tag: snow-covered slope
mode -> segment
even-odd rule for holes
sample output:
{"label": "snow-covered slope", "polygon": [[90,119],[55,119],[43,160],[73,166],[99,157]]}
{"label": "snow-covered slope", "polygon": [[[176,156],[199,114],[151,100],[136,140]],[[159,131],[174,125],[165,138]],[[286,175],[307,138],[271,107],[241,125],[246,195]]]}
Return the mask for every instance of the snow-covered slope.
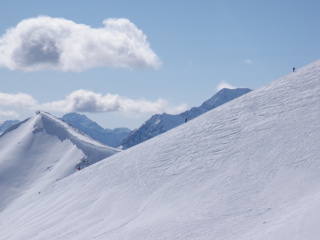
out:
{"label": "snow-covered slope", "polygon": [[43,188],[56,182],[77,171],[79,167],[81,169],[119,152],[118,150],[108,147],[80,133],[55,117],[45,112],[38,112],[38,114],[7,129],[0,137],[0,211],[10,204],[19,196],[34,194],[42,191]]}
{"label": "snow-covered slope", "polygon": [[19,122],[18,120],[8,120],[2,123],[0,123],[0,133],[4,132],[4,131],[13,125]]}
{"label": "snow-covered slope", "polygon": [[61,119],[66,122],[77,128],[94,139],[111,147],[118,147],[124,138],[128,136],[131,131],[130,129],[126,128],[117,128],[112,130],[110,129],[105,129],[103,128],[95,122],[90,119],[86,116],[82,114],[74,113],[69,113],[64,115]]}
{"label": "snow-covered slope", "polygon": [[163,133],[182,124],[186,121],[191,120],[208,111],[234,99],[247,93],[253,90],[246,88],[228,89],[224,88],[215,94],[215,95],[198,107],[194,107],[189,110],[177,115],[171,115],[166,113],[153,115],[150,119],[145,122],[142,126],[137,129],[133,131],[122,141],[121,145],[123,149],[129,148]]}
{"label": "snow-covered slope", "polygon": [[8,240],[26,239],[31,240],[47,239],[52,240],[102,240],[107,239],[154,240],[158,239],[175,240],[195,239],[200,240],[216,239],[221,240],[282,240],[286,239],[307,240],[320,240],[320,123],[320,61],[317,61],[264,87],[249,93],[208,112],[185,124],[78,172],[42,190],[40,195],[36,189],[28,189],[29,197],[14,202],[0,213],[0,238]]}

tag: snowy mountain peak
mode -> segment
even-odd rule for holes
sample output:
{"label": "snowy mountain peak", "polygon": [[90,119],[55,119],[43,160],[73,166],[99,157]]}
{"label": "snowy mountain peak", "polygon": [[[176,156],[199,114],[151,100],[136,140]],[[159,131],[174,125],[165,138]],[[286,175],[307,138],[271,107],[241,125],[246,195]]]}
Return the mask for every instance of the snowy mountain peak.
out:
{"label": "snowy mountain peak", "polygon": [[53,135],[57,137],[61,140],[64,141],[62,140],[68,139],[75,142],[80,141],[81,141],[98,146],[102,147],[106,147],[106,146],[84,134],[84,133],[57,118],[50,114],[50,113],[42,111],[37,111],[35,116],[31,118],[28,121],[34,122],[33,131],[34,133],[44,131],[48,134]]}
{"label": "snowy mountain peak", "polygon": [[0,203],[0,210],[10,203],[11,199],[21,194],[27,188],[33,188],[39,191],[44,187],[66,177],[75,172],[119,152],[119,150],[108,147],[92,139],[71,126],[48,113],[39,110],[36,115],[10,127],[0,135],[0,190],[1,194]]}

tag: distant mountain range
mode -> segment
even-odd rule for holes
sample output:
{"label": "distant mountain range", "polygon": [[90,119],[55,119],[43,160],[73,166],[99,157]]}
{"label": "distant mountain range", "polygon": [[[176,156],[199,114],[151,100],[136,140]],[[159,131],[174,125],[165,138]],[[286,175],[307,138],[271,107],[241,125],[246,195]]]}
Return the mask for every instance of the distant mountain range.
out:
{"label": "distant mountain range", "polygon": [[116,128],[112,130],[110,129],[105,129],[103,128],[95,122],[90,119],[86,116],[82,114],[76,113],[69,113],[64,115],[61,119],[62,120],[68,123],[94,139],[98,141],[111,147],[118,147],[125,137],[126,137],[130,134],[131,130],[127,128]]}
{"label": "distant mountain range", "polygon": [[142,126],[132,132],[123,140],[121,144],[121,148],[125,149],[129,148],[154,137],[165,132],[182,124],[197,117],[202,114],[219,106],[253,90],[245,88],[230,89],[224,88],[218,92],[213,96],[198,107],[194,107],[189,110],[177,115],[171,115],[166,113],[153,115],[150,119],[145,122]]}

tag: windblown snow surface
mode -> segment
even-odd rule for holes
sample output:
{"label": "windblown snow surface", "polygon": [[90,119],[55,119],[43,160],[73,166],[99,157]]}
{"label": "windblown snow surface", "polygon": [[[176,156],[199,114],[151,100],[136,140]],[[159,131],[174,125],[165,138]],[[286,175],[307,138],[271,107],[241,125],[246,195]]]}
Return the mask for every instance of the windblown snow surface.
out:
{"label": "windblown snow surface", "polygon": [[206,113],[197,118],[159,136],[99,162],[45,188],[39,194],[37,189],[25,189],[27,197],[14,199],[0,214],[0,238],[8,240],[70,239],[75,240],[86,239],[113,240],[128,239],[132,240],[157,239],[175,240],[179,239],[252,240],[316,240],[320,238],[320,60],[301,69]]}

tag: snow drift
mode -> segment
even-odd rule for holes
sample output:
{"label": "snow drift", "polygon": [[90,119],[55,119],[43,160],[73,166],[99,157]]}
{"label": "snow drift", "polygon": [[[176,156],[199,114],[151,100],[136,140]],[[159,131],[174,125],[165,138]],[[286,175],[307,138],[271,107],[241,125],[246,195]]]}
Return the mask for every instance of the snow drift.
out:
{"label": "snow drift", "polygon": [[150,239],[176,239],[267,240],[299,239],[320,240],[320,133],[320,61],[317,61],[268,85],[238,98],[172,130],[102,161],[45,188],[40,192],[26,189],[28,196],[7,206],[0,214],[0,235],[2,239],[10,240],[25,239],[33,240],[48,239],[70,239],[74,240],[87,239],[129,239],[133,240]]}

